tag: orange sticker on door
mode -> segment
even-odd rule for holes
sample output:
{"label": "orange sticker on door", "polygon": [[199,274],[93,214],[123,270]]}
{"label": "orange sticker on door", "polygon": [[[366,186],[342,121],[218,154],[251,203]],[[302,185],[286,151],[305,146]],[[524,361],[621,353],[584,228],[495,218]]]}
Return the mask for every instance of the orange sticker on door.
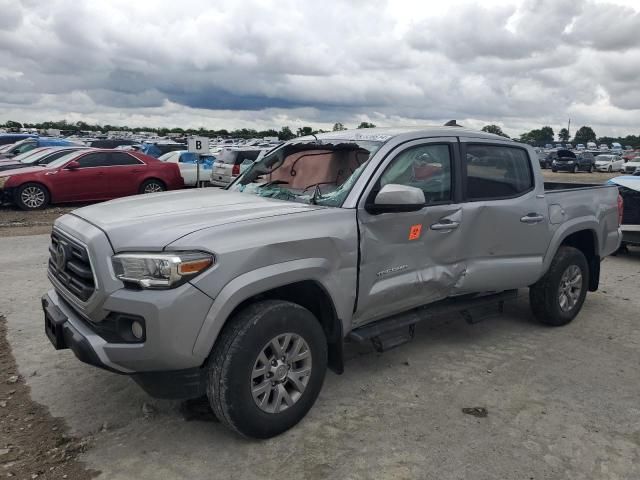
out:
{"label": "orange sticker on door", "polygon": [[417,224],[411,226],[409,234],[409,239],[410,241],[419,239],[421,235],[422,225],[423,224]]}

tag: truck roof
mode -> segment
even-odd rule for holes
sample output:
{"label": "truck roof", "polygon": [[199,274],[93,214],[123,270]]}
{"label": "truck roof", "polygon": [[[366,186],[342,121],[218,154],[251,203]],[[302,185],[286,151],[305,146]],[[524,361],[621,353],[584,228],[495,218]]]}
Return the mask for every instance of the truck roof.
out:
{"label": "truck roof", "polygon": [[[318,139],[351,141],[360,140],[368,140],[385,142],[395,137],[404,136],[411,138],[438,137],[444,137],[459,136],[483,138],[506,141],[511,139],[497,135],[461,127],[449,126],[417,126],[413,127],[381,127],[361,129],[346,130],[315,134]],[[313,140],[314,136],[300,137],[300,140]]]}

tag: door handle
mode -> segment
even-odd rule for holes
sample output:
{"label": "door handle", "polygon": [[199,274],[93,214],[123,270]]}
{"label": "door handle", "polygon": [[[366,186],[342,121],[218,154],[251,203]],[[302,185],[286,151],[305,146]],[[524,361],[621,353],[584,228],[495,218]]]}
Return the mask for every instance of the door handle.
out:
{"label": "door handle", "polygon": [[457,228],[460,224],[460,222],[442,219],[438,223],[432,224],[430,228],[433,230],[437,231],[452,230]]}
{"label": "door handle", "polygon": [[133,168],[132,173],[139,173],[143,171],[139,169],[138,169],[134,169]]}
{"label": "door handle", "polygon": [[520,221],[523,223],[532,224],[534,224],[539,223],[543,221],[545,217],[542,215],[535,213],[530,213],[525,216],[521,217]]}

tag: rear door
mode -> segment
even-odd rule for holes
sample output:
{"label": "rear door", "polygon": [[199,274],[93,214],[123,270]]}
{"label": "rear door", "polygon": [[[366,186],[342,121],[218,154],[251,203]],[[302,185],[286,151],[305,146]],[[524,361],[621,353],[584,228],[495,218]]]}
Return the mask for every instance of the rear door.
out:
{"label": "rear door", "polygon": [[143,162],[125,152],[115,152],[109,153],[109,166],[106,168],[109,197],[112,198],[137,194],[144,179],[145,171],[147,167]]}
{"label": "rear door", "polygon": [[466,271],[458,293],[464,293],[525,287],[535,282],[542,273],[543,259],[550,241],[548,214],[542,177],[539,170],[533,170],[527,149],[513,143],[471,138],[461,139],[462,183],[463,194],[462,215],[464,220],[461,224],[460,234],[465,240],[457,246],[464,250],[467,260]]}
{"label": "rear door", "polygon": [[62,202],[67,201],[88,201],[109,198],[109,188],[107,182],[107,173],[109,162],[109,154],[105,152],[97,152],[93,153],[89,153],[75,159],[79,163],[79,168],[75,169],[70,169],[66,167],[61,167],[55,177],[55,195],[56,201]]}
{"label": "rear door", "polygon": [[[374,182],[368,186],[358,208],[361,253],[357,307],[353,322],[358,325],[372,321],[450,296],[464,271],[464,241],[463,230],[459,228],[463,220],[461,206],[457,200],[459,186],[455,174],[460,168],[457,138],[443,137],[412,141],[400,146],[384,161]],[[366,205],[371,203],[381,188],[388,184],[399,184],[421,188],[425,195],[426,204],[421,210],[413,212],[370,213]]]}

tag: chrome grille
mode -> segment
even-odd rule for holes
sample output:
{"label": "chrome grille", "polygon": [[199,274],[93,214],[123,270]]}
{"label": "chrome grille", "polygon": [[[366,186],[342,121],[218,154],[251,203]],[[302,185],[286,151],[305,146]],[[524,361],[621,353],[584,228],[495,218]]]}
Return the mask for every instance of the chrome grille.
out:
{"label": "chrome grille", "polygon": [[49,273],[70,293],[83,302],[87,301],[95,291],[95,283],[92,269],[87,250],[83,245],[54,230],[51,236],[51,243],[49,247],[50,256],[48,264]]}

